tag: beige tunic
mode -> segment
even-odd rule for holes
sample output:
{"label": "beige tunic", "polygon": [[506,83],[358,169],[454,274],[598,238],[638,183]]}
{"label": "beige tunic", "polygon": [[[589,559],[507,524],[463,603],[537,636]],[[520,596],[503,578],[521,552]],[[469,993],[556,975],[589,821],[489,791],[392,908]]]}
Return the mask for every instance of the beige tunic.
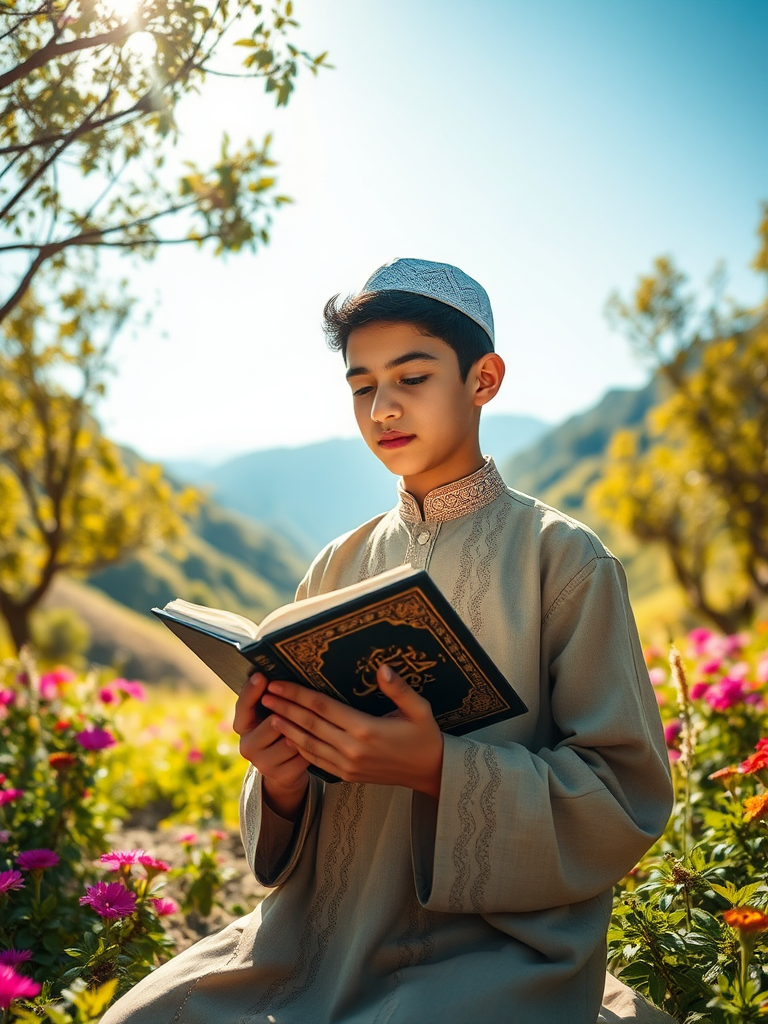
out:
{"label": "beige tunic", "polygon": [[[241,797],[243,840],[257,879],[277,889],[250,915],[163,966],[108,1012],[103,1024],[247,1024],[462,1024],[509,1021],[515,1024],[595,1024],[605,985],[605,940],[613,887],[662,832],[672,803],[667,758],[656,704],[634,626],[622,568],[589,529],[523,494],[506,489],[491,460],[479,472],[427,495],[423,517],[414,498],[401,490],[398,506],[332,543],[318,556],[299,589],[299,598],[335,589],[406,562],[427,570],[528,705],[528,714],[461,738],[446,736],[440,801],[399,787],[350,784],[325,785],[312,778],[303,818],[294,827],[269,811],[261,801],[259,773],[249,768]],[[665,1020],[613,983],[600,1020]]]}

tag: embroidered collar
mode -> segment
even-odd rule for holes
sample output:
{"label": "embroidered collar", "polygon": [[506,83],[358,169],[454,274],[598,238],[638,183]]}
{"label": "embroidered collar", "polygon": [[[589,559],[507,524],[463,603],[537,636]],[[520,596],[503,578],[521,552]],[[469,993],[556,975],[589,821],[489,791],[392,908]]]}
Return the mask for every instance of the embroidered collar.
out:
{"label": "embroidered collar", "polygon": [[[486,457],[485,465],[469,476],[439,487],[428,493],[424,500],[424,512],[423,521],[432,522],[443,522],[456,519],[477,511],[493,501],[507,489],[491,457]],[[423,520],[417,500],[405,490],[401,478],[398,482],[399,505],[398,510],[401,519],[407,523],[417,523]]]}

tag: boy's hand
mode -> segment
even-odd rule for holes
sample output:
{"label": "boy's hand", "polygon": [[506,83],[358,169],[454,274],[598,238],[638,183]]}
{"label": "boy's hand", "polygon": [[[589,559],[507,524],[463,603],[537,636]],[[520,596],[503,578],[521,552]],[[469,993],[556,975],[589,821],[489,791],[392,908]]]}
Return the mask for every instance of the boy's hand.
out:
{"label": "boy's hand", "polygon": [[269,806],[279,815],[290,820],[296,818],[302,805],[308,784],[307,762],[294,747],[289,746],[280,733],[269,726],[270,716],[259,716],[257,706],[266,691],[267,679],[260,673],[256,673],[246,684],[238,698],[235,708],[233,729],[240,737],[240,753],[255,766],[263,777],[263,792]]}
{"label": "boy's hand", "polygon": [[381,691],[395,703],[398,711],[380,718],[366,714],[300,685],[286,682],[270,682],[262,702],[275,713],[265,721],[266,727],[284,737],[284,742],[305,760],[348,781],[404,786],[439,798],[443,751],[443,737],[432,713],[431,706],[387,666],[378,669],[377,681]]}

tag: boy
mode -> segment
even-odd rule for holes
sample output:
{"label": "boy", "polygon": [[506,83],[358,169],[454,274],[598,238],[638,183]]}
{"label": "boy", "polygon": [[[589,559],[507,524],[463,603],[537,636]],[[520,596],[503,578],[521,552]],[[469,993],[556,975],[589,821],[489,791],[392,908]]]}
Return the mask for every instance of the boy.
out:
{"label": "boy", "polygon": [[[613,887],[662,832],[672,803],[667,758],[654,697],[642,658],[620,566],[586,527],[504,485],[491,459],[483,459],[478,442],[479,413],[501,387],[505,365],[495,352],[491,307],[484,289],[454,266],[398,259],[375,272],[359,295],[325,306],[328,341],[343,354],[358,426],[367,445],[400,479],[397,507],[333,542],[317,557],[299,588],[299,599],[337,588],[406,562],[427,569],[530,709],[526,715],[460,738],[441,735],[427,703],[383,665],[377,683],[399,708],[394,715],[378,720],[292,684],[254,676],[238,701],[234,724],[250,766],[241,797],[241,827],[249,861],[262,884],[278,887],[253,914],[192,948],[153,974],[108,1012],[103,1023],[194,1024],[265,1022],[280,1024],[595,1024],[605,987],[605,939]],[[609,978],[603,1020],[667,1020]],[[326,785],[305,771],[310,763],[342,777],[341,784]]]}

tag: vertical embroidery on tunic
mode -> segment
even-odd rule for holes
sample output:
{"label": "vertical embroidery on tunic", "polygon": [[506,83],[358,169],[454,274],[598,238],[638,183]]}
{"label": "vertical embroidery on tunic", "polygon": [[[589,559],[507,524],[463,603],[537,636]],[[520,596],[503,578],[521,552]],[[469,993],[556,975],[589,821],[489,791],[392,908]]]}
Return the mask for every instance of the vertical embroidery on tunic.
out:
{"label": "vertical embroidery on tunic", "polygon": [[[490,588],[492,576],[492,567],[498,552],[498,539],[505,526],[510,513],[510,506],[504,502],[499,508],[495,524],[486,534],[486,553],[478,560],[476,572],[478,583],[477,589],[471,596],[469,607],[470,626],[476,635],[482,627],[482,604]],[[486,527],[490,526],[491,509],[487,508],[487,520],[483,523]]]}
{"label": "vertical embroidery on tunic", "polygon": [[477,766],[478,744],[468,741],[463,760],[466,779],[458,801],[458,814],[461,825],[461,831],[454,846],[453,857],[456,874],[449,896],[449,909],[458,911],[462,909],[462,897],[470,874],[469,859],[467,848],[472,835],[476,828],[476,822],[469,807],[470,801],[479,783],[480,775]]}
{"label": "vertical embroidery on tunic", "polygon": [[453,591],[452,604],[457,610],[464,604],[467,589],[470,584],[470,580],[475,557],[475,550],[480,538],[485,517],[485,513],[478,513],[474,519],[471,530],[462,547],[459,559],[459,574]]}
{"label": "vertical embroidery on tunic", "polygon": [[[273,983],[258,1003],[249,1008],[237,1024],[242,1024],[255,1015],[266,1010],[281,1007],[292,1001],[306,989],[313,979],[316,971],[302,985],[285,995],[286,988],[297,981],[307,969],[312,941],[315,936],[318,922],[332,896],[334,925],[337,908],[345,894],[348,881],[348,869],[355,851],[355,833],[362,812],[363,798],[363,787],[341,782],[338,787],[340,792],[331,823],[331,837],[327,847],[323,863],[323,880],[309,908],[298,944],[298,956],[293,968],[287,976]],[[354,806],[347,828],[349,849],[343,860],[340,877],[336,877],[336,861],[344,837],[343,818],[354,792]],[[317,966],[324,955],[330,933],[326,927],[318,938],[318,946],[323,946],[314,955],[310,968],[317,962]]]}
{"label": "vertical embroidery on tunic", "polygon": [[374,533],[367,542],[365,554],[361,562],[358,574],[358,582],[361,582],[369,578],[382,572],[385,566],[386,550],[385,544],[376,542],[376,534]]}
{"label": "vertical embroidery on tunic", "polygon": [[[372,1024],[387,1024],[393,1011],[392,1004],[401,981],[401,975],[403,971],[414,964],[421,965],[431,958],[434,952],[434,940],[432,934],[434,926],[434,915],[424,910],[414,892],[409,902],[407,927],[405,932],[398,940],[398,959],[393,978],[393,987],[379,1009]],[[420,949],[417,955],[413,945],[418,941]]]}
{"label": "vertical embroidery on tunic", "polygon": [[488,773],[489,779],[480,796],[480,807],[484,817],[484,824],[475,844],[475,857],[479,871],[470,891],[470,899],[473,909],[480,914],[484,909],[483,900],[486,886],[491,874],[490,841],[497,826],[495,807],[495,797],[502,780],[502,776],[495,750],[491,745],[485,745],[483,753],[483,760]]}

